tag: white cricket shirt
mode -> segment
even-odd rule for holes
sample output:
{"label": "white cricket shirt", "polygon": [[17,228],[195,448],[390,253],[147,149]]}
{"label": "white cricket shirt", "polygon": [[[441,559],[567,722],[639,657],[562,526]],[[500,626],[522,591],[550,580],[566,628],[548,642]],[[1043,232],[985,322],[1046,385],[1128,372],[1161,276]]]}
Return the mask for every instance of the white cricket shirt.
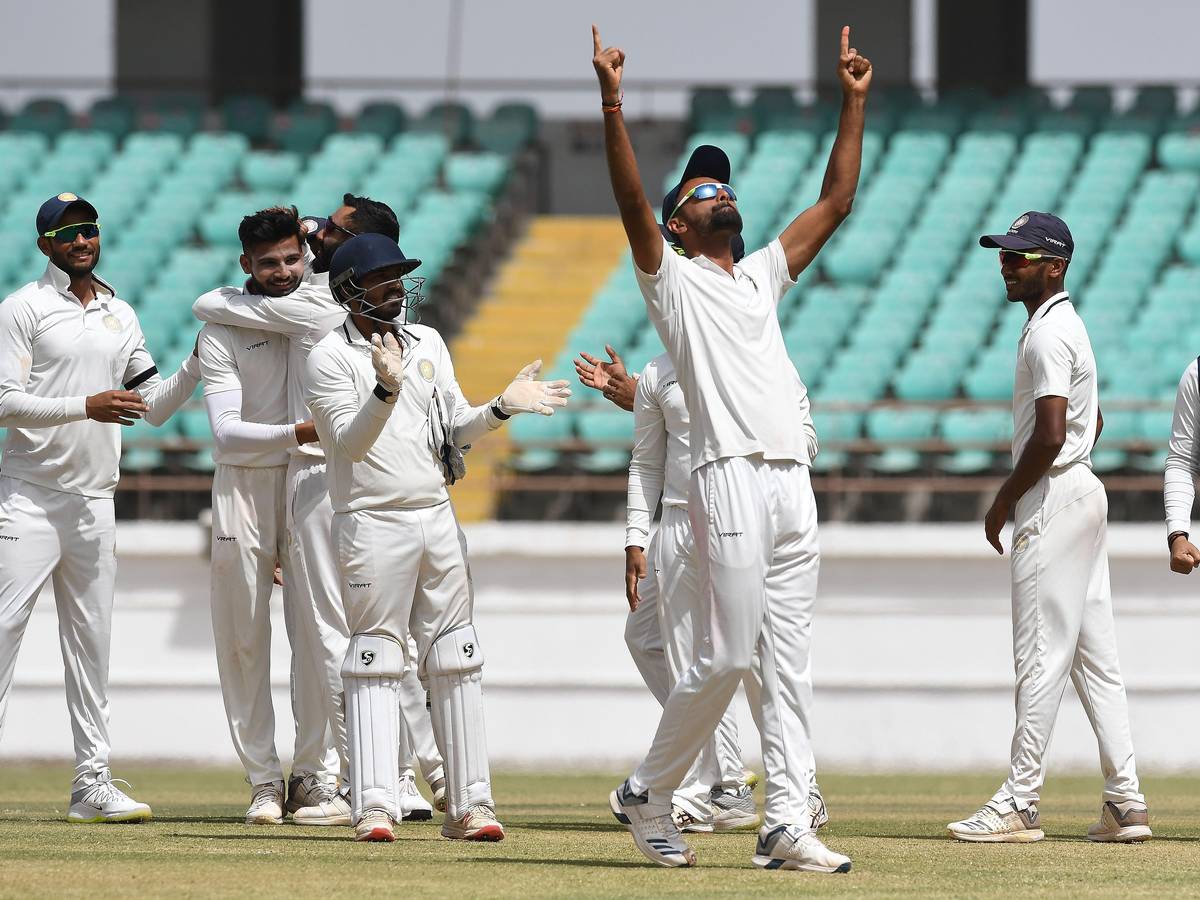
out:
{"label": "white cricket shirt", "polygon": [[644,368],[637,382],[634,401],[634,445],[628,474],[626,546],[647,547],[651,521],[660,498],[664,506],[686,507],[691,465],[688,410],[669,355],[664,353],[651,360]]}
{"label": "white cricket shirt", "polygon": [[469,407],[456,381],[448,350],[438,331],[422,325],[407,325],[399,332],[404,355],[404,377],[399,397],[392,405],[375,396],[376,380],[369,341],[357,329],[348,315],[309,352],[304,373],[305,396],[326,454],[330,498],[335,512],[388,508],[424,508],[449,500],[446,479],[439,455],[444,437],[443,424],[464,432],[479,433],[499,425],[486,406]]}
{"label": "white cricket shirt", "polygon": [[[287,392],[288,414],[292,425],[309,420],[311,415],[306,403],[303,376],[308,354],[319,341],[346,318],[346,310],[333,299],[324,272],[311,277],[327,283],[302,283],[293,293],[280,297],[250,294],[238,287],[222,287],[199,297],[193,307],[193,312],[201,321],[270,332],[285,337],[288,343],[287,362]],[[325,457],[321,444],[309,443],[288,448],[288,453],[319,458]]]}
{"label": "white cricket shirt", "polygon": [[[264,331],[207,323],[201,331],[199,342],[199,358],[206,397],[230,391],[241,392],[240,418],[244,422],[265,425],[289,425],[288,394],[288,341],[280,335]],[[224,448],[219,441],[214,445],[213,460],[219,464],[252,467],[282,466],[287,464],[287,449],[265,449],[234,451]],[[217,432],[217,423],[213,422],[213,431]]]}
{"label": "white cricket shirt", "polygon": [[85,306],[69,290],[70,278],[50,262],[41,278],[23,286],[0,303],[0,426],[8,429],[0,466],[0,474],[54,490],[98,498],[111,498],[118,482],[122,425],[87,420],[85,406],[87,396],[115,389],[138,390],[147,404],[146,421],[159,426],[190,396],[199,380],[198,367],[193,356],[170,379],[162,380],[146,345],[135,313],[106,283],[95,277],[96,297]]}
{"label": "white cricket shirt", "polygon": [[1066,439],[1052,467],[1059,468],[1078,462],[1090,466],[1090,451],[1095,442],[1098,406],[1098,384],[1096,363],[1085,326],[1070,302],[1067,292],[1061,292],[1048,299],[1025,324],[1018,342],[1013,401],[1014,437],[1012,447],[1013,463],[1018,460],[1034,430],[1036,399],[1048,396],[1067,397]]}
{"label": "white cricket shirt", "polygon": [[792,283],[782,247],[778,240],[734,264],[732,276],[706,257],[681,258],[664,240],[660,270],[652,275],[634,269],[652,321],[675,367],[691,417],[691,469],[725,457],[761,455],[768,460],[787,460],[809,464],[800,408],[807,405],[807,390],[786,353],[777,315],[778,300]]}
{"label": "white cricket shirt", "polygon": [[1200,468],[1200,461],[1197,457],[1197,427],[1200,410],[1200,385],[1198,381],[1197,361],[1193,360],[1185,370],[1179,382],[1173,415],[1172,430],[1164,475],[1164,503],[1168,535],[1177,531],[1189,532],[1195,496],[1195,477]]}

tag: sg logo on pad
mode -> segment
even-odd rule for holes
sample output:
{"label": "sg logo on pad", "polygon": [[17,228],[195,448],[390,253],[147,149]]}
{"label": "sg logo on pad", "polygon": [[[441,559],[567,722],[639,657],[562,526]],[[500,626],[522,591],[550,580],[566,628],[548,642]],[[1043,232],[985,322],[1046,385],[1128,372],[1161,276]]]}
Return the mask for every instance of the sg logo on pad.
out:
{"label": "sg logo on pad", "polygon": [[369,666],[373,661],[375,657],[375,652],[370,650],[365,650],[361,652],[360,657],[361,661],[364,666]]}

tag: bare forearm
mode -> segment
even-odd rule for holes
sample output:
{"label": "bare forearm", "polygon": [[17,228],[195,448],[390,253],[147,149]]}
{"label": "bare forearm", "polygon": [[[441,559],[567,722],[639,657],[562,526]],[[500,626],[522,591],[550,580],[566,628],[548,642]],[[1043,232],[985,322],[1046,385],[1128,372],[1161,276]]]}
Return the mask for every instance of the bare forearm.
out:
{"label": "bare forearm", "polygon": [[833,202],[848,213],[856,192],[860,176],[865,116],[865,96],[855,94],[843,96],[837,134],[822,183],[821,199]]}

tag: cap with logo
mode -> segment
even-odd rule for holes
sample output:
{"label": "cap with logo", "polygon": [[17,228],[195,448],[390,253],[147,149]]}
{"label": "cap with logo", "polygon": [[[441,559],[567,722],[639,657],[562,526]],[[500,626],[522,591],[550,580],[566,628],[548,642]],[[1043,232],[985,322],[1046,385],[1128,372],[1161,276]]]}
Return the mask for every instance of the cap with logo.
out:
{"label": "cap with logo", "polygon": [[1041,250],[1048,254],[1070,260],[1073,253],[1073,238],[1065,222],[1057,216],[1044,212],[1030,211],[1017,218],[1004,235],[985,235],[978,238],[981,247],[1018,251]]}
{"label": "cap with logo", "polygon": [[55,229],[67,211],[73,207],[81,208],[92,222],[98,220],[98,214],[94,206],[87,201],[70,192],[63,192],[44,202],[38,210],[36,221],[37,235],[42,236],[47,232]]}
{"label": "cap with logo", "polygon": [[421,265],[421,259],[407,258],[397,243],[386,236],[378,234],[362,234],[349,239],[338,248],[332,258],[329,271],[330,285],[334,287],[348,280],[358,281],[372,272],[396,266],[402,268],[402,274],[407,274]]}
{"label": "cap with logo", "polygon": [[306,238],[325,229],[329,218],[320,216],[303,216],[300,221],[305,233]]}

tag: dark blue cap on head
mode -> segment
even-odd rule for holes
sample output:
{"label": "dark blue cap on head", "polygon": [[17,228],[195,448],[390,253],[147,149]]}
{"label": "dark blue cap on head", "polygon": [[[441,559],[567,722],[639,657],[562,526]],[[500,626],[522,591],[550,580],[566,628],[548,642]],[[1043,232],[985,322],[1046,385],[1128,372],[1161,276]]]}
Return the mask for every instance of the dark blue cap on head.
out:
{"label": "dark blue cap on head", "polygon": [[421,260],[406,257],[397,243],[386,236],[377,234],[362,234],[349,239],[336,250],[330,263],[329,274],[330,287],[334,287],[348,280],[358,282],[368,274],[388,267],[400,267],[404,275],[419,267]]}
{"label": "dark blue cap on head", "polygon": [[719,148],[712,145],[701,145],[692,152],[679,181],[666,195],[663,201],[661,213],[661,224],[665,226],[676,206],[683,184],[692,179],[699,177],[705,177],[721,183],[728,183],[731,176],[731,166],[727,154]]}
{"label": "dark blue cap on head", "polygon": [[329,218],[320,216],[303,216],[300,220],[305,233],[305,238],[325,229]]}
{"label": "dark blue cap on head", "polygon": [[84,210],[92,221],[98,220],[98,214],[94,206],[71,192],[63,192],[44,202],[39,209],[36,219],[37,234],[42,237],[46,232],[56,228],[63,216],[69,208],[77,206]]}
{"label": "dark blue cap on head", "polygon": [[1071,260],[1074,247],[1072,236],[1065,222],[1057,216],[1045,212],[1030,211],[1017,218],[1004,235],[985,235],[978,238],[981,247],[1020,251],[1042,250],[1051,255]]}

